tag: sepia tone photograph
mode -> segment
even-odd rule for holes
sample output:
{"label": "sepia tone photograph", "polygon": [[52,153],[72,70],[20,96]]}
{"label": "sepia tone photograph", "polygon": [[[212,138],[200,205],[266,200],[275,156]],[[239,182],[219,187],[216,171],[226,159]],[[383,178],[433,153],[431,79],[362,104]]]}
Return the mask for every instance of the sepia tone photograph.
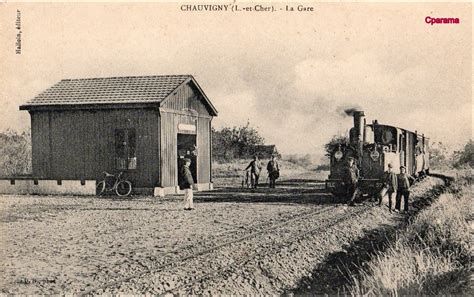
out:
{"label": "sepia tone photograph", "polygon": [[0,12],[0,295],[247,295],[312,295],[451,295],[472,296],[474,292],[472,269],[474,226],[472,209],[474,154],[472,115],[472,3],[459,1],[403,3],[396,2],[216,1],[107,2],[79,1],[69,2],[1,1]]}

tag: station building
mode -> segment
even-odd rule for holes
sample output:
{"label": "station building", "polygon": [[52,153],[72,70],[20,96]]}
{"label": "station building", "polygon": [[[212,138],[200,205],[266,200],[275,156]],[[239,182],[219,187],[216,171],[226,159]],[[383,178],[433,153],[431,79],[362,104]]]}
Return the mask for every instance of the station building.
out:
{"label": "station building", "polygon": [[74,79],[64,79],[47,89],[25,104],[20,106],[20,110],[29,111],[31,118],[32,152],[32,177],[41,180],[102,180],[104,170],[114,174],[123,171],[126,178],[132,182],[135,193],[162,195],[178,192],[178,170],[182,159],[186,157],[192,160],[191,170],[195,180],[197,190],[212,189],[211,166],[212,162],[211,141],[211,125],[213,117],[217,116],[217,111],[192,75],[162,75],[160,76],[144,76]]}

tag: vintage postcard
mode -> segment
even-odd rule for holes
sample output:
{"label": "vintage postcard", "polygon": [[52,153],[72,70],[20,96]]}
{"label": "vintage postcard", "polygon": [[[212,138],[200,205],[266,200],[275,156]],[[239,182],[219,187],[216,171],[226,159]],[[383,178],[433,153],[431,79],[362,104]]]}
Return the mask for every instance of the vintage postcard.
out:
{"label": "vintage postcard", "polygon": [[2,1],[0,5],[0,270],[0,294],[155,295],[432,295],[473,295],[473,283],[469,272],[472,253],[472,171],[474,155],[472,116],[472,4],[468,2],[400,2],[234,1],[95,2],[91,1],[44,2]]}

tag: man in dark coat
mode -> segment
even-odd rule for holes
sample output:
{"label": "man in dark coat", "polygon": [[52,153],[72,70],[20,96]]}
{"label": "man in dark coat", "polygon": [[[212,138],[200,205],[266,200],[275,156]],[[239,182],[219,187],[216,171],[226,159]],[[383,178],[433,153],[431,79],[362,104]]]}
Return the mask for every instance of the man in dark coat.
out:
{"label": "man in dark coat", "polygon": [[181,169],[180,175],[181,177],[180,181],[180,185],[179,185],[181,190],[184,190],[185,210],[190,210],[194,209],[193,206],[193,189],[194,182],[191,171],[190,171],[189,167],[191,164],[191,160],[185,157],[184,162],[184,163]]}
{"label": "man in dark coat", "polygon": [[397,190],[398,186],[397,180],[397,176],[393,170],[392,171],[393,165],[389,162],[387,171],[384,174],[383,187],[382,191],[379,196],[379,204],[377,205],[381,206],[383,197],[385,194],[385,192],[388,196],[389,202],[389,210],[391,213],[392,209],[392,199],[393,193]]}
{"label": "man in dark coat", "polygon": [[345,176],[344,180],[346,187],[348,195],[351,197],[348,202],[348,205],[354,205],[354,202],[359,193],[358,185],[359,175],[359,170],[356,165],[353,157],[348,157],[347,166],[345,169]]}
{"label": "man in dark coat", "polygon": [[411,182],[413,182],[414,178],[410,176],[410,175],[406,173],[406,167],[401,165],[400,170],[400,174],[397,175],[397,189],[396,202],[395,209],[399,211],[400,211],[401,207],[401,198],[403,195],[404,199],[404,211],[408,213],[408,206],[410,191]]}
{"label": "man in dark coat", "polygon": [[267,169],[269,180],[269,187],[271,188],[275,188],[276,179],[280,178],[279,177],[279,165],[277,161],[276,162],[275,157],[276,156],[272,155],[270,160],[267,165]]}
{"label": "man in dark coat", "polygon": [[257,188],[259,177],[262,167],[262,166],[257,156],[254,156],[252,161],[249,164],[244,170],[244,171],[248,171],[246,170],[250,169],[251,177],[251,183],[253,187],[253,188]]}

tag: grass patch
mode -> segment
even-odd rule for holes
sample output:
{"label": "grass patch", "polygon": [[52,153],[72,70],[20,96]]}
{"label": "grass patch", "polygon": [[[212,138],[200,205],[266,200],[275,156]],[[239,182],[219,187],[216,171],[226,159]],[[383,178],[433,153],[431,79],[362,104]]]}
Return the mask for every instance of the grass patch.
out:
{"label": "grass patch", "polygon": [[438,199],[429,207],[421,211],[399,232],[395,241],[382,253],[377,253],[359,275],[353,277],[349,292],[353,295],[421,295],[444,294],[460,294],[465,293],[468,276],[470,251],[470,233],[468,221],[471,215],[470,200],[472,193],[472,188],[468,179],[462,178],[452,184],[446,193],[440,195]]}

